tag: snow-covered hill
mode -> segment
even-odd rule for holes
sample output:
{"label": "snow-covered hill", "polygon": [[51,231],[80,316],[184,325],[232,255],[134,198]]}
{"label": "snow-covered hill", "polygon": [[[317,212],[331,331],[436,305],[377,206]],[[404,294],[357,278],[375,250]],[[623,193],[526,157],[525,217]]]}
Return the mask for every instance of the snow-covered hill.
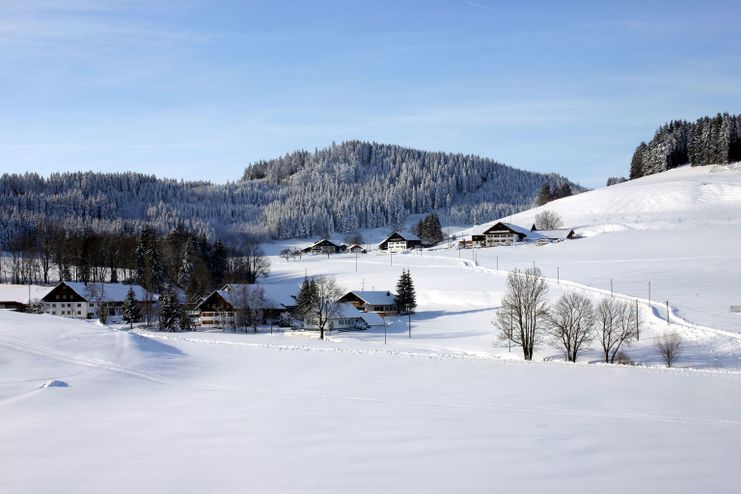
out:
{"label": "snow-covered hill", "polygon": [[[305,275],[332,275],[347,289],[393,290],[403,268],[411,271],[420,304],[409,335],[407,318],[389,318],[388,325],[361,332],[335,333],[325,342],[303,332],[250,333],[121,331],[88,322],[0,310],[0,492],[250,492],[533,492],[568,490],[574,492],[735,492],[741,480],[738,445],[741,441],[741,317],[727,310],[740,297],[741,169],[733,166],[676,170],[550,203],[544,209],[556,211],[585,238],[537,247],[533,244],[461,251],[444,247],[396,255],[374,252],[364,255],[308,256],[290,262],[273,255],[269,292],[295,292]],[[492,324],[509,269],[536,264],[547,275],[551,298],[576,290],[597,300],[609,294],[612,279],[614,296],[637,301],[644,321],[640,341],[625,350],[637,366],[600,366],[598,346],[592,344],[574,364],[562,363],[562,352],[546,338],[538,345],[534,362],[522,363],[519,351],[497,340]],[[654,343],[669,327],[681,333],[685,345],[674,370],[665,368]],[[530,210],[507,220],[527,226],[539,210]],[[672,324],[666,325],[664,306],[670,300]],[[652,281],[652,305],[647,301],[647,281]],[[288,243],[270,245],[275,253]]]}
{"label": "snow-covered hill", "polygon": [[[741,314],[731,313],[730,306],[741,305],[741,183],[741,164],[696,167],[684,167],[566,198],[508,217],[506,221],[525,226],[531,225],[540,211],[549,210],[560,214],[565,226],[573,228],[586,238],[536,248],[532,245],[478,250],[477,257],[479,265],[506,269],[529,267],[535,262],[548,277],[570,280],[609,292],[612,283],[613,291],[647,301],[651,282],[651,296],[656,313],[665,316],[665,302],[669,302],[671,311],[687,321],[741,334]],[[451,258],[455,253],[440,253]]]}

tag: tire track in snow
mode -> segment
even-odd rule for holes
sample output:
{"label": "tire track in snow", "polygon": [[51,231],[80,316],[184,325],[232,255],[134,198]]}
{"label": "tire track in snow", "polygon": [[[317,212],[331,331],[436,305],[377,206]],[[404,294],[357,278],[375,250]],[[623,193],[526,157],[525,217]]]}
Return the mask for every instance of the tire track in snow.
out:
{"label": "tire track in snow", "polygon": [[[337,400],[370,403],[384,405],[465,410],[473,410],[496,413],[539,414],[588,418],[705,425],[714,426],[741,426],[741,421],[721,419],[712,419],[636,413],[604,412],[580,409],[567,409],[548,407],[520,407],[501,405],[471,404],[367,397],[362,396],[300,391],[261,390],[250,388],[217,385],[205,383],[188,383],[105,360],[76,353],[62,351],[43,345],[16,338],[4,336],[0,338],[0,346],[27,353],[74,364],[118,373],[160,384],[184,388],[245,393],[268,396],[293,397],[301,397],[322,400]],[[284,349],[310,351],[316,351],[317,348],[284,346]],[[242,344],[241,346],[249,346],[259,348],[272,347],[265,344]],[[353,353],[370,353],[357,350],[343,349]],[[181,340],[203,342],[203,340],[182,338]],[[414,355],[410,352],[398,352],[399,355]],[[336,348],[323,350],[337,352]],[[430,356],[425,354],[418,354],[414,356]],[[217,340],[210,341],[224,343]]]}
{"label": "tire track in snow", "polygon": [[10,349],[51,359],[90,368],[105,370],[160,384],[181,387],[191,387],[205,389],[220,389],[219,387],[205,384],[201,385],[195,385],[149,372],[106,360],[77,353],[62,351],[43,345],[12,337],[2,336],[0,340],[0,345]]}

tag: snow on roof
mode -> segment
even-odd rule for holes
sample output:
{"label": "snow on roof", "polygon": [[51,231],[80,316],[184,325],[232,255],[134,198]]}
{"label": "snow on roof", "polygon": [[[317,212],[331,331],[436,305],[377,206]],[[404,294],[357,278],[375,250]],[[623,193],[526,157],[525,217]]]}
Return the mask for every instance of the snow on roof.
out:
{"label": "snow on roof", "polygon": [[375,313],[361,313],[361,316],[366,323],[370,326],[380,326],[384,325],[384,319],[379,315]]}
{"label": "snow on roof", "polygon": [[[79,295],[87,300],[92,299],[95,291],[102,289],[102,295],[101,300],[109,302],[123,302],[127,295],[129,288],[133,288],[136,297],[138,301],[143,301],[147,299],[147,291],[139,285],[133,285],[114,283],[95,283],[73,282],[62,282],[76,292]],[[154,301],[158,300],[159,296],[152,293],[149,298]]]}
{"label": "snow on roof", "polygon": [[378,245],[384,244],[383,243],[388,241],[391,237],[397,234],[404,238],[405,240],[410,241],[421,241],[421,239],[415,234],[408,231],[402,231],[398,230],[393,232],[387,236],[380,242],[379,241]]}
{"label": "snow on roof", "polygon": [[333,316],[332,319],[345,319],[358,318],[363,319],[363,314],[350,303],[340,303],[338,309]]}
{"label": "snow on roof", "polygon": [[248,284],[230,283],[223,286],[222,290],[226,292],[230,291],[239,291],[246,288],[250,291],[254,287],[258,287],[263,289],[266,297],[271,303],[275,304],[276,308],[282,306],[287,307],[294,306],[296,303],[294,296],[299,292],[295,287],[283,284],[264,284],[260,283],[252,285]]}
{"label": "snow on roof", "polygon": [[356,296],[365,302],[370,305],[396,305],[396,296],[393,292],[387,291],[351,291],[350,293]]}
{"label": "snow on roof", "polygon": [[[4,284],[0,284],[0,301],[7,302],[14,302],[27,304],[29,300],[29,285],[24,285],[12,284],[8,285]],[[49,293],[54,288],[35,285],[30,285],[30,300],[32,301],[41,299]]]}
{"label": "snow on roof", "polygon": [[485,232],[498,224],[502,225],[517,233],[519,233],[530,239],[535,240],[543,238],[540,231],[532,231],[528,228],[513,224],[499,221],[495,221],[476,226],[471,229],[469,234],[463,236],[463,238],[469,238],[474,235],[484,235]]}
{"label": "snow on roof", "polygon": [[543,237],[551,239],[559,240],[563,240],[568,238],[569,234],[574,231],[571,229],[557,229],[553,230],[538,230],[531,233],[539,233]]}

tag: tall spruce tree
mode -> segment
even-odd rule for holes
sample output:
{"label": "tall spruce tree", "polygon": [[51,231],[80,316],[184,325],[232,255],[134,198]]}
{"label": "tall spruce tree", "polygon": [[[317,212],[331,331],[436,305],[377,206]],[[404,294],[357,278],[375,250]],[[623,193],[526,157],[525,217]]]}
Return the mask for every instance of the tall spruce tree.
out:
{"label": "tall spruce tree", "polygon": [[295,314],[299,319],[303,320],[313,312],[317,304],[317,300],[318,296],[316,284],[313,279],[305,278],[302,284],[299,292],[296,298],[296,303]]}
{"label": "tall spruce tree", "polygon": [[139,320],[142,314],[140,306],[132,287],[129,287],[122,309],[122,317],[124,321],[130,324],[130,329],[133,329],[133,323]]}
{"label": "tall spruce tree", "polygon": [[172,292],[164,294],[160,299],[160,329],[167,331],[173,331],[175,330],[180,319],[180,307],[176,297]]}
{"label": "tall spruce tree", "polygon": [[413,314],[417,306],[416,299],[416,293],[411,275],[409,270],[403,270],[396,287],[397,291],[396,301],[399,308],[399,312],[404,315]]}
{"label": "tall spruce tree", "polygon": [[437,214],[431,213],[418,222],[415,228],[415,232],[420,238],[425,245],[434,245],[442,241],[444,237],[441,226],[440,220]]}

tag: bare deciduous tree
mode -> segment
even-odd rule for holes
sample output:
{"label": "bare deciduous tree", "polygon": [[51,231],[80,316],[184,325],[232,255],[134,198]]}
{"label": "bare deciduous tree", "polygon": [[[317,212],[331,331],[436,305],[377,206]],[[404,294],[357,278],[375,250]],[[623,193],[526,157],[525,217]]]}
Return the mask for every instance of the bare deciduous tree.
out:
{"label": "bare deciduous tree", "polygon": [[313,310],[311,315],[314,319],[320,331],[320,338],[324,340],[325,331],[329,326],[330,321],[340,309],[341,305],[337,301],[342,295],[344,291],[337,283],[334,277],[318,277],[313,280],[315,284],[315,299],[313,302]]}
{"label": "bare deciduous tree", "polygon": [[566,359],[572,362],[576,362],[579,351],[593,340],[593,328],[595,320],[594,311],[591,301],[585,296],[575,292],[571,292],[562,296],[554,305],[549,312],[547,320],[548,330],[555,340],[564,350]]}
{"label": "bare deciduous tree", "polygon": [[595,311],[596,319],[595,329],[597,338],[601,345],[606,363],[614,363],[616,356],[622,347],[628,347],[637,337],[641,323],[639,313],[627,302],[612,298],[604,298],[597,306]]}
{"label": "bare deciduous tree", "polygon": [[659,338],[656,343],[657,348],[664,359],[668,367],[671,367],[680,353],[682,348],[682,338],[676,331],[669,331]]}
{"label": "bare deciduous tree", "polygon": [[293,257],[293,250],[289,248],[285,248],[280,251],[280,257],[288,261]]}
{"label": "bare deciduous tree", "polygon": [[537,229],[542,230],[554,230],[558,228],[562,225],[562,220],[560,216],[556,213],[550,210],[546,210],[539,213],[535,216],[535,225]]}
{"label": "bare deciduous tree", "polygon": [[529,268],[524,271],[516,270],[510,272],[507,278],[507,290],[503,298],[494,323],[499,330],[499,338],[503,340],[509,340],[522,347],[525,360],[532,360],[534,348],[540,337],[546,322],[548,288],[538,268]]}

